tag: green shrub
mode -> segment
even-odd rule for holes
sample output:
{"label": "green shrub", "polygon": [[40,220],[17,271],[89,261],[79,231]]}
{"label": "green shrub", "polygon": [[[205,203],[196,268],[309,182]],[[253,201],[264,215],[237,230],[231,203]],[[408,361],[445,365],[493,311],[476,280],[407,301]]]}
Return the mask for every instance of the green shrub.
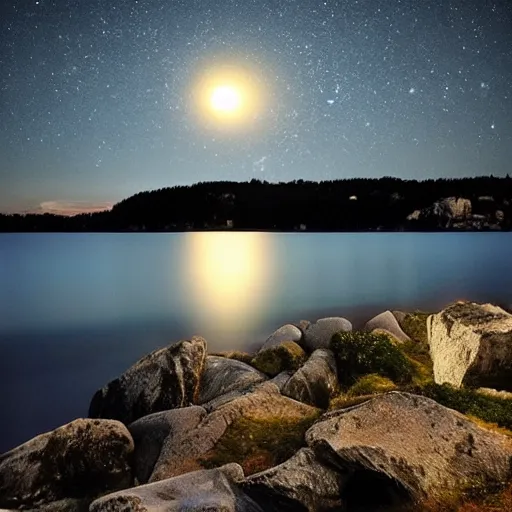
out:
{"label": "green shrub", "polygon": [[382,393],[396,389],[396,384],[389,379],[380,375],[373,373],[375,374],[369,374],[359,378],[348,390],[346,394],[350,397],[375,394],[376,393]]}
{"label": "green shrub", "polygon": [[307,357],[303,349],[296,343],[291,341],[287,341],[280,344],[260,351],[252,360],[250,364],[255,368],[264,373],[273,377],[283,371],[295,371],[303,365]]}
{"label": "green shrub", "polygon": [[373,373],[386,377],[397,383],[406,383],[411,381],[413,374],[413,365],[397,346],[393,344],[387,336],[380,334],[354,331],[356,332],[340,332],[333,335],[330,346],[335,356],[338,373],[338,380],[342,385],[351,386],[361,376]]}
{"label": "green shrub", "polygon": [[440,385],[432,383],[424,386],[413,389],[412,392],[426,396],[447,407],[458,411],[466,415],[469,415],[510,430],[512,429],[512,400],[484,395],[470,389],[464,388],[457,389],[447,384]]}

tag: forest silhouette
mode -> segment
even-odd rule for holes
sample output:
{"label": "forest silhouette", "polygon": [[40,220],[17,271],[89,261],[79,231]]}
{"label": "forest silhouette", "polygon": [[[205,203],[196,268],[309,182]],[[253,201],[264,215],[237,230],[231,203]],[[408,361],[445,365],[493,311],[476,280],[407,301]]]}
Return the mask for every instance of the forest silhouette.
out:
{"label": "forest silhouette", "polygon": [[51,214],[0,214],[0,232],[95,232],[216,230],[220,229],[286,231],[432,231],[460,229],[435,214],[425,214],[417,220],[407,220],[413,211],[431,208],[436,202],[449,197],[470,199],[472,217],[481,219],[478,224],[470,223],[461,226],[465,230],[483,229],[510,230],[512,214],[512,179],[508,174],[504,179],[493,176],[455,179],[403,180],[391,177],[376,179],[359,178],[317,182],[298,180],[286,183],[271,183],[254,179],[245,183],[223,181],[203,182],[190,186],[179,186],[138,193],[115,204],[110,211],[80,214],[70,217]]}

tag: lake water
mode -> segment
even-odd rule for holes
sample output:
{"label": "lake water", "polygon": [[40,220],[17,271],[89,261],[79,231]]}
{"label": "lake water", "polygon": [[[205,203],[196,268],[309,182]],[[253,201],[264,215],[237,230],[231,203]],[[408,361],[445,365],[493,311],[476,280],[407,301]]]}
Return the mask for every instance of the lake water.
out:
{"label": "lake water", "polygon": [[356,326],[385,309],[414,309],[437,310],[457,298],[512,304],[512,233],[445,233],[291,234],[222,232],[216,233],[148,234],[0,234],[0,452],[87,413],[89,402],[94,392],[150,350],[198,333],[207,339],[210,351],[255,348],[276,328],[285,323],[336,315],[348,317]]}

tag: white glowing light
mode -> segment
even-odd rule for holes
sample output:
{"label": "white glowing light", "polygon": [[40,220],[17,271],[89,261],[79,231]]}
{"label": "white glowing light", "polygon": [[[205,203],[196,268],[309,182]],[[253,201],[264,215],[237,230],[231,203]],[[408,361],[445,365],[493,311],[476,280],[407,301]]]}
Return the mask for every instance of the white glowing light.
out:
{"label": "white glowing light", "polygon": [[241,97],[240,93],[236,88],[229,86],[221,86],[214,89],[211,98],[211,105],[215,110],[227,112],[231,112],[236,110],[240,107],[241,103]]}

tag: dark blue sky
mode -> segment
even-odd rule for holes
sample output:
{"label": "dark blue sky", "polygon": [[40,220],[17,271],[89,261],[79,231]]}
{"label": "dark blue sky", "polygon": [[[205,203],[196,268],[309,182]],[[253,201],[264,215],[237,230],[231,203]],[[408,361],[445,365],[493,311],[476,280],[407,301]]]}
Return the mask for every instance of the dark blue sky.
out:
{"label": "dark blue sky", "polygon": [[[392,176],[404,178],[457,177],[493,174],[500,177],[512,169],[512,8],[509,0],[439,1],[338,1],[132,0],[110,1],[32,0],[2,2],[0,13],[0,211],[76,211],[108,205],[139,191],[202,181],[264,179],[270,181]],[[197,102],[193,92],[205,73],[227,68],[239,70],[261,96],[258,112],[235,130],[205,123],[195,113]]]}

